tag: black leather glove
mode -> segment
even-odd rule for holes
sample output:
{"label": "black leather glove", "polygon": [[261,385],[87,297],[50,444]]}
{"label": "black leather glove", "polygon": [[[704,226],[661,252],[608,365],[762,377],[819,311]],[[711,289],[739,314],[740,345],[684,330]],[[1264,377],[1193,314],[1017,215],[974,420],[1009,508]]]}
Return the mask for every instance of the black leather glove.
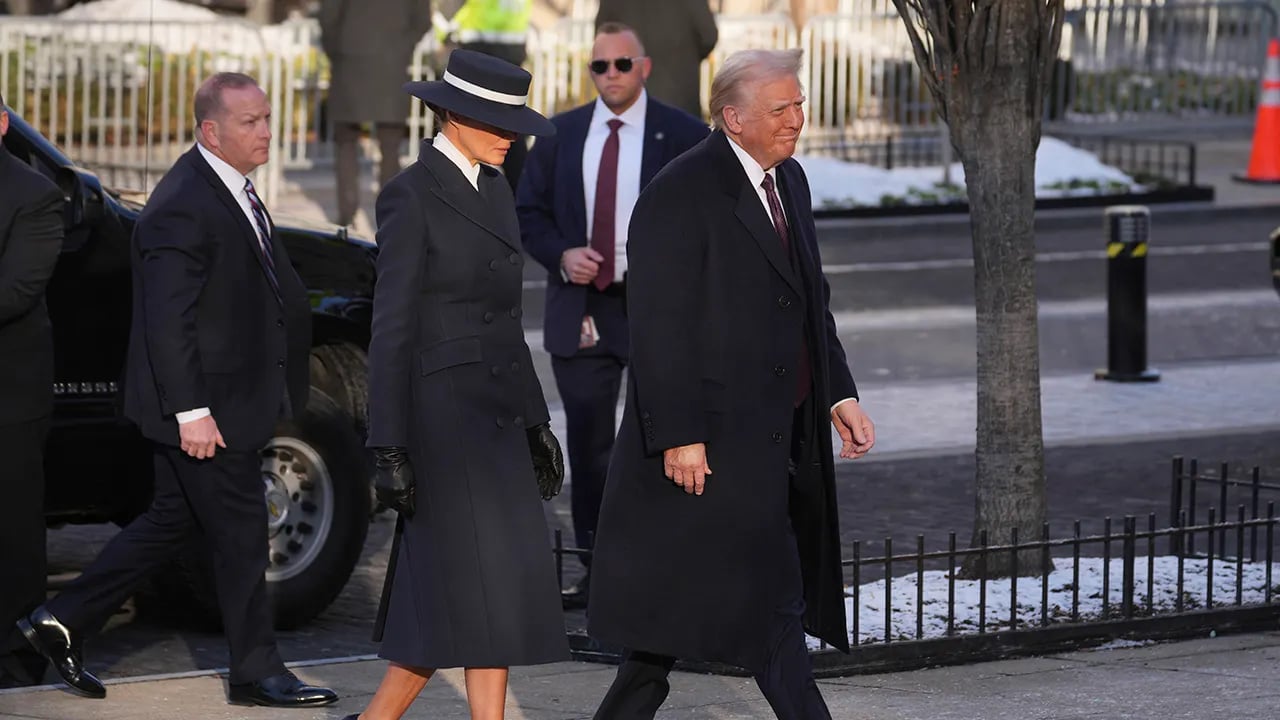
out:
{"label": "black leather glove", "polygon": [[411,518],[415,510],[415,481],[407,448],[401,447],[383,447],[374,449],[376,459],[374,485],[376,497],[380,503],[400,513],[407,518]]}
{"label": "black leather glove", "polygon": [[564,478],[564,464],[560,445],[548,423],[527,429],[527,436],[533,461],[534,471],[541,497],[548,501],[560,493]]}

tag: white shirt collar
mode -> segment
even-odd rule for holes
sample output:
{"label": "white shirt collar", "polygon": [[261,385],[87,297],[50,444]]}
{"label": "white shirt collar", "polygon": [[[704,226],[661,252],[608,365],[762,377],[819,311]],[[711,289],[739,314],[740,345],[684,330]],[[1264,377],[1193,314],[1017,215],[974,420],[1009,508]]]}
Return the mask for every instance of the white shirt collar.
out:
{"label": "white shirt collar", "polygon": [[197,147],[199,152],[212,168],[217,176],[222,180],[232,194],[237,197],[245,192],[245,185],[246,177],[208,149],[203,144],[197,143]]}
{"label": "white shirt collar", "polygon": [[647,110],[647,91],[642,89],[638,98],[627,110],[620,114],[616,114],[606,106],[601,98],[597,97],[592,118],[592,124],[605,124],[611,119],[616,118],[621,119],[625,126],[631,126],[637,128],[643,128]]}
{"label": "white shirt collar", "polygon": [[734,140],[726,134],[729,143],[739,161],[743,167],[751,184],[758,192],[766,175],[772,177],[776,183],[775,167],[766,172],[754,158]]}
{"label": "white shirt collar", "polygon": [[478,179],[480,172],[480,167],[478,163],[472,164],[441,131],[434,136],[432,146],[444,155],[458,167],[473,187],[478,191]]}

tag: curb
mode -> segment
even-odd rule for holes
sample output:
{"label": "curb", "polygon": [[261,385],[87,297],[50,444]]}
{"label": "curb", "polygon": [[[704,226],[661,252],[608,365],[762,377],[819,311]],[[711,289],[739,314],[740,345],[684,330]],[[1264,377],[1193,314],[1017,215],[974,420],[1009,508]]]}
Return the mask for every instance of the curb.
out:
{"label": "curb", "polygon": [[[833,242],[916,237],[923,234],[967,232],[970,226],[968,212],[942,215],[881,218],[822,218],[815,221],[822,242]],[[1280,207],[1266,204],[1225,205],[1205,202],[1154,204],[1149,205],[1153,221],[1170,220],[1181,223],[1264,218],[1272,215],[1280,226]],[[1084,208],[1036,211],[1035,227],[1037,233],[1061,230],[1101,229],[1106,205]]]}

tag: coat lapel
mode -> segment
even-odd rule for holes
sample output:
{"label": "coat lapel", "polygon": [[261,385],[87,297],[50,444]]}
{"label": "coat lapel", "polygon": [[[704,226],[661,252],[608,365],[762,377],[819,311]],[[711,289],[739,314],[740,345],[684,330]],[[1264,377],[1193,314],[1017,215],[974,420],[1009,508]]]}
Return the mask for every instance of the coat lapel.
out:
{"label": "coat lapel", "polygon": [[[242,208],[227,186],[194,146],[187,154],[188,159],[195,169],[211,186],[218,200],[231,215],[240,228],[242,237],[251,244],[250,249],[263,275],[263,280],[270,284],[269,274],[259,241],[259,237]],[[273,249],[279,247],[275,242],[275,229],[269,213],[265,213],[272,235]]]}
{"label": "coat lapel", "polygon": [[584,239],[584,245],[589,243],[587,223],[583,160],[585,140],[588,133],[593,112],[594,104],[585,107],[583,120],[571,126],[563,138],[557,139],[562,155],[557,174],[571,205],[571,216],[576,226],[568,237]]}
{"label": "coat lapel", "polygon": [[780,199],[787,215],[791,241],[796,250],[801,281],[810,289],[815,288],[816,275],[822,272],[817,258],[816,251],[817,244],[816,231],[812,225],[811,200],[799,196],[803,185],[796,173],[801,172],[796,161],[790,160],[783,163],[777,168],[780,190]]}
{"label": "coat lapel", "polygon": [[729,144],[728,137],[718,130],[711,138],[711,142],[723,167],[722,175],[726,182],[724,189],[732,196],[736,197],[735,214],[753,238],[768,261],[793,290],[803,296],[803,286],[798,279],[789,258],[756,190],[751,185],[740,162]]}
{"label": "coat lapel", "polygon": [[513,199],[510,193],[508,182],[503,174],[484,168],[478,179],[480,194],[485,201],[489,220],[502,231],[499,237],[508,245],[517,251],[521,250],[520,232]]}
{"label": "coat lapel", "polygon": [[[516,249],[520,249],[519,239],[510,237],[508,229],[499,221],[485,197],[473,187],[457,166],[431,145],[431,141],[424,139],[418,159],[435,177],[438,184],[430,188],[431,192],[469,221]],[[482,189],[487,181],[483,168],[478,183]]]}
{"label": "coat lapel", "polygon": [[667,144],[666,131],[662,122],[662,116],[658,104],[651,99],[646,108],[645,131],[642,152],[640,182],[641,189],[645,188],[663,165],[663,160]]}

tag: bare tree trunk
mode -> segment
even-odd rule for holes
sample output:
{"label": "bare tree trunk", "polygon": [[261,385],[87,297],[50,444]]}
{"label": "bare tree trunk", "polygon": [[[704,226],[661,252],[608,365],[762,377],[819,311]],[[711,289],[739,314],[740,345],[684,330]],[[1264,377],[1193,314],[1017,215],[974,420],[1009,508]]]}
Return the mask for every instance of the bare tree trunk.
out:
{"label": "bare tree trunk", "polygon": [[[917,62],[950,132],[950,138],[965,168],[975,266],[974,282],[977,324],[977,411],[974,546],[985,531],[988,545],[1009,545],[1014,529],[1020,543],[1039,541],[1047,514],[1039,372],[1034,221],[1036,152],[1040,138],[1043,93],[1059,43],[1064,10],[1062,0],[892,0],[905,22]],[[1039,574],[1044,568],[1040,549],[1020,551],[1015,564],[1011,552],[988,554],[982,564],[976,555],[967,559],[961,573],[969,577]]]}
{"label": "bare tree trunk", "polygon": [[[965,137],[958,145],[971,149],[962,155],[970,207],[975,270],[974,282],[977,324],[977,414],[974,547],[983,528],[989,544],[1008,544],[1014,527],[1021,542],[1038,541],[1047,512],[1040,393],[1037,309],[1035,289],[1034,184],[1035,139],[1022,104],[999,102],[988,106],[981,121],[961,124]],[[988,578],[1012,574],[1010,553],[987,556],[985,571]],[[1040,551],[1023,551],[1018,558],[1018,574],[1037,574],[1043,569]],[[981,569],[975,556],[965,566],[965,574],[975,578]]]}

